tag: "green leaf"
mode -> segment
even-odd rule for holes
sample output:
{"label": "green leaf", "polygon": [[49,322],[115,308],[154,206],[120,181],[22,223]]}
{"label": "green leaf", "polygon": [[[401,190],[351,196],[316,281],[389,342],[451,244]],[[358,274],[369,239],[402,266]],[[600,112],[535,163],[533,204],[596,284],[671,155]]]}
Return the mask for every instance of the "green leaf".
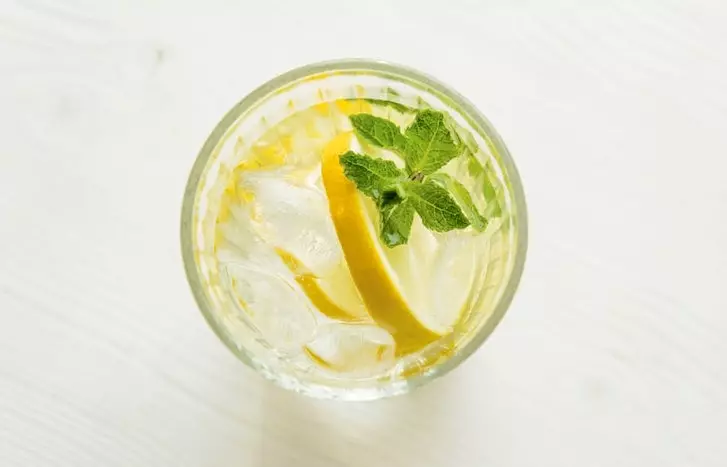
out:
{"label": "green leaf", "polygon": [[387,189],[392,189],[398,183],[402,181],[406,178],[406,174],[391,161],[359,154],[349,151],[340,157],[340,163],[343,168],[345,176],[354,183],[361,192],[377,201]]}
{"label": "green leaf", "polygon": [[483,231],[487,226],[488,221],[484,216],[480,214],[472,199],[470,194],[464,185],[446,173],[437,173],[429,176],[429,179],[448,191],[460,207],[472,226],[479,231]]}
{"label": "green leaf", "polygon": [[397,197],[396,201],[382,203],[379,205],[380,215],[380,236],[383,243],[390,248],[407,243],[410,234],[414,216],[414,209],[409,200],[402,200]]}
{"label": "green leaf", "polygon": [[405,151],[406,165],[409,174],[421,173],[425,175],[433,173],[462,153],[462,147],[455,142],[445,122],[444,113],[432,110],[422,110],[417,115],[414,121],[405,131],[406,141]]}
{"label": "green leaf", "polygon": [[349,117],[352,124],[358,135],[375,145],[387,149],[392,149],[397,150],[403,148],[405,144],[405,139],[398,126],[391,121],[368,114],[354,114]]}
{"label": "green leaf", "polygon": [[458,138],[462,143],[468,151],[469,153],[473,155],[479,152],[479,147],[471,132],[463,128],[459,127],[453,121],[453,127],[457,128],[455,132]]}
{"label": "green leaf", "polygon": [[[404,113],[413,113],[417,110],[413,108],[400,103],[388,100],[380,99],[369,98],[365,98],[361,100],[363,100],[374,105],[385,107],[389,107],[399,112]],[[352,100],[357,100],[355,99],[349,99]]]}
{"label": "green leaf", "polygon": [[462,229],[471,224],[447,190],[438,185],[432,181],[427,180],[422,183],[410,181],[403,185],[406,198],[412,205],[421,218],[423,224],[430,230],[438,232],[446,232],[455,229]]}
{"label": "green leaf", "polygon": [[484,215],[487,218],[496,217],[500,216],[502,212],[497,197],[497,193],[493,179],[496,180],[493,174],[490,162],[488,162],[484,165],[470,152],[468,152],[468,170],[470,175],[482,183],[483,194],[486,204]]}
{"label": "green leaf", "polygon": [[474,155],[473,153],[468,151],[467,155],[468,165],[468,170],[469,174],[473,177],[477,177],[484,172],[484,168],[478,159]]}
{"label": "green leaf", "polygon": [[483,181],[483,193],[487,206],[486,204],[484,215],[489,218],[494,217],[498,217],[503,213],[498,198],[498,193],[496,189],[495,181],[497,180],[492,171],[491,165],[488,161],[485,165],[484,171],[482,175]]}

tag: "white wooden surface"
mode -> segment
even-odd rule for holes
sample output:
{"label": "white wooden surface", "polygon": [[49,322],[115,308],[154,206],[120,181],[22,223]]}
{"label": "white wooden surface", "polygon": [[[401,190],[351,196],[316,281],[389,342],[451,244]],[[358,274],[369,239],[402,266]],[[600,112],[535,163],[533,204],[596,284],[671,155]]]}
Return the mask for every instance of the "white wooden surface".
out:
{"label": "white wooden surface", "polygon": [[[700,467],[727,465],[727,242],[727,3],[722,0],[560,1],[419,0],[191,2],[1,1],[0,21],[0,467],[87,466],[407,466]],[[223,113],[252,88],[276,74],[308,62],[347,56],[380,57],[417,67],[449,83],[473,100],[499,129],[520,167],[530,207],[531,243],[524,281],[507,317],[484,348],[451,375],[407,397],[365,405],[314,401],[274,388],[236,360],[206,326],[189,293],[179,257],[178,224],[183,186],[199,147]]]}

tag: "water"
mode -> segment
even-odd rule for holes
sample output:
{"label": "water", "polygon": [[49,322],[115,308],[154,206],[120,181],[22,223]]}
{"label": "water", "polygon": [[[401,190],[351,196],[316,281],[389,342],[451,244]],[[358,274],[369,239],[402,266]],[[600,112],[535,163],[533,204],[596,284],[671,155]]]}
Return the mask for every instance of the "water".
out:
{"label": "water", "polygon": [[[411,373],[412,366],[427,367],[422,357],[408,350],[405,355],[397,343],[409,329],[394,329],[376,322],[368,312],[352,274],[330,213],[329,201],[321,176],[321,154],[333,136],[351,130],[347,113],[365,111],[394,120],[403,128],[414,116],[362,102],[337,102],[300,111],[271,128],[257,141],[237,149],[240,163],[233,171],[224,194],[216,227],[215,250],[224,286],[235,304],[240,318],[279,355],[311,371],[336,375],[341,378],[378,378]],[[436,235],[423,227],[417,217],[414,223],[409,244],[391,249],[380,247],[381,259],[415,319],[429,334],[445,336],[467,312],[489,251],[488,238],[469,229]],[[472,197],[483,203],[482,189],[476,186],[476,177],[467,175],[466,162],[453,161],[444,169],[478,192]],[[397,156],[354,140],[353,149],[397,161]],[[379,214],[369,199],[363,201],[365,215],[376,232]],[[443,358],[452,351],[451,344],[443,345],[435,358]],[[428,341],[422,344],[422,351],[435,345]]]}

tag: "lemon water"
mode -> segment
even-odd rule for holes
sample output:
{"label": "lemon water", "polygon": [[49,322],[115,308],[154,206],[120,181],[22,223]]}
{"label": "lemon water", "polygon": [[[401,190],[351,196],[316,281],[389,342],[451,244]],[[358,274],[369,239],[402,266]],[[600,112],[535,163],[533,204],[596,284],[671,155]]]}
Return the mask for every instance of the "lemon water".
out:
{"label": "lemon water", "polygon": [[378,236],[379,213],[371,200],[362,196],[344,175],[337,157],[350,149],[387,159],[403,167],[403,161],[394,153],[370,145],[355,136],[348,116],[364,112],[391,120],[403,129],[413,121],[415,113],[397,105],[353,99],[321,103],[298,111],[271,127],[256,141],[239,140],[236,150],[237,165],[231,171],[222,198],[215,229],[215,250],[223,285],[236,305],[238,314],[256,334],[258,340],[296,368],[306,371],[319,371],[345,378],[405,377],[420,371],[457,351],[457,337],[466,327],[488,266],[488,256],[493,254],[493,233],[497,231],[497,215],[486,195],[492,180],[472,169],[470,158],[456,158],[443,169],[466,186],[478,207],[490,213],[489,227],[482,233],[470,228],[442,233],[430,232],[416,218],[407,244],[391,248],[384,247]]}

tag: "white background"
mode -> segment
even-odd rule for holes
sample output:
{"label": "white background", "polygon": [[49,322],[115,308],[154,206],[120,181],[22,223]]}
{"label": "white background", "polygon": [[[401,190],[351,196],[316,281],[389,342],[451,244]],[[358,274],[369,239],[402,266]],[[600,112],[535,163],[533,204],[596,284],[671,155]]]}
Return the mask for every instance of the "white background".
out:
{"label": "white background", "polygon": [[[553,467],[727,466],[727,124],[727,3],[722,0],[560,1],[413,0],[197,2],[0,1],[0,467],[172,466]],[[498,128],[521,170],[530,210],[530,249],[523,282],[509,313],[487,344],[455,372],[410,396],[369,404],[312,401],[272,386],[235,359],[213,335],[198,312],[184,279],[178,236],[181,199],[186,178],[201,144],[222,115],[247,92],[277,74],[312,61],[353,56],[377,57],[413,66],[440,78],[470,98]]]}

